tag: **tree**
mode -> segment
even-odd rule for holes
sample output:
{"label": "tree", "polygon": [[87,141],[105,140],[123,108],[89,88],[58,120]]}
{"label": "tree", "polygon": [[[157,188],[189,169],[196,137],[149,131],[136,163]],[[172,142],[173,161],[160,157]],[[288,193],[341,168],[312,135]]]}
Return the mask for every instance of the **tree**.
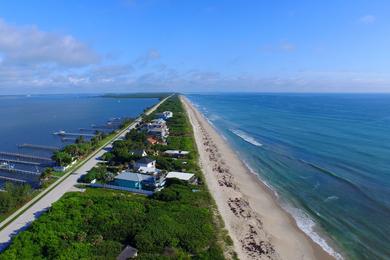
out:
{"label": "tree", "polygon": [[80,136],[76,138],[75,142],[76,144],[80,144],[85,143],[85,138],[82,136]]}
{"label": "tree", "polygon": [[53,173],[53,169],[49,167],[50,168],[45,168],[45,170],[41,173],[40,178],[41,182],[45,182],[49,180],[52,177]]}
{"label": "tree", "polygon": [[57,164],[61,166],[65,166],[69,165],[72,161],[72,156],[68,153],[64,151],[58,151],[53,154],[52,158]]}
{"label": "tree", "polygon": [[74,157],[78,156],[79,154],[79,149],[78,145],[74,144],[72,144],[65,146],[63,149],[63,151],[68,153],[72,155]]}

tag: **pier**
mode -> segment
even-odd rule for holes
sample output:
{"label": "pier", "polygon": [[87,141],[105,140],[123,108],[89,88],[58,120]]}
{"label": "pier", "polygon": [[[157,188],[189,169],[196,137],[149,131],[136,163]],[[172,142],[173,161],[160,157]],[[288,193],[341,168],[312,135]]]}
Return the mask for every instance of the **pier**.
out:
{"label": "pier", "polygon": [[62,139],[61,137],[61,141],[64,142],[72,142],[76,141],[76,138],[63,137]]}
{"label": "pier", "polygon": [[61,149],[58,147],[42,145],[29,144],[25,143],[17,146],[20,148],[24,148],[35,149],[42,150],[57,151]]}
{"label": "pier", "polygon": [[6,158],[1,158],[0,156],[0,162],[6,162],[21,164],[37,166],[45,166],[41,163],[37,162],[25,161],[12,159]]}
{"label": "pier", "polygon": [[6,167],[0,167],[0,171],[8,172],[13,173],[21,174],[25,174],[37,176],[41,175],[41,172],[37,171],[38,172],[24,170],[12,168]]}
{"label": "pier", "polygon": [[94,137],[95,135],[95,134],[79,133],[71,133],[63,131],[59,131],[59,132],[52,133],[55,135],[64,136],[77,136],[90,137]]}
{"label": "pier", "polygon": [[36,156],[25,154],[16,153],[8,152],[1,152],[0,150],[0,158],[6,159],[4,157],[4,156],[9,157],[13,158],[12,159],[16,158],[17,160],[21,159],[21,161],[26,161],[43,162],[50,163],[54,161],[52,159],[48,157],[44,157]]}
{"label": "pier", "polygon": [[0,176],[0,180],[12,181],[13,182],[27,183],[27,181],[22,179],[18,179],[2,176]]}

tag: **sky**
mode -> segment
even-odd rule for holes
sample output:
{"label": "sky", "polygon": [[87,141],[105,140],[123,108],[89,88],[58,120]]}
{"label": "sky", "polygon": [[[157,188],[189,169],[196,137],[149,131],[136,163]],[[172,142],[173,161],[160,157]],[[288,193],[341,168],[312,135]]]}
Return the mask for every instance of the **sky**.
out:
{"label": "sky", "polygon": [[239,91],[258,92],[390,92],[390,2],[386,0],[330,0],[324,1],[302,0],[227,0],[223,1],[183,0],[50,0],[8,1],[0,0],[0,94],[69,93],[137,92],[163,91],[196,92],[235,92]]}

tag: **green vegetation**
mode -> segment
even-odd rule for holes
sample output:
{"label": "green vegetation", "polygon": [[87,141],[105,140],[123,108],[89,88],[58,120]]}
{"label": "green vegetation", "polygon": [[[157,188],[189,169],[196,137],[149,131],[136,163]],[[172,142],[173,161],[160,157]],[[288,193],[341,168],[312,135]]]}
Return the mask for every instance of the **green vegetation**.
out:
{"label": "green vegetation", "polygon": [[16,208],[21,206],[31,198],[33,191],[30,185],[26,184],[14,184],[10,182],[6,182],[4,186],[4,191],[0,193],[0,213],[1,219],[5,218],[6,214],[7,215]]}
{"label": "green vegetation", "polygon": [[107,172],[107,168],[103,165],[99,165],[99,166],[92,168],[88,173],[81,177],[81,181],[86,183],[90,183],[93,180],[97,180],[95,181],[106,183],[111,181],[115,178],[114,177],[113,173]]}
{"label": "green vegetation", "polygon": [[91,140],[87,141],[82,137],[77,138],[75,143],[65,146],[61,151],[57,151],[53,154],[52,158],[58,165],[62,166],[66,166],[70,164],[74,159],[79,159],[84,157],[89,154],[100,146],[102,140],[104,140],[108,135],[100,132],[96,132],[98,134],[91,138]]}
{"label": "green vegetation", "polygon": [[165,255],[188,257],[193,254],[199,259],[223,259],[221,250],[214,241],[214,231],[208,204],[209,198],[207,192],[192,193],[191,187],[183,185],[173,185],[165,189],[164,193],[177,193],[180,199],[166,202],[161,195],[154,198],[148,198],[125,193],[99,189],[89,189],[84,193],[67,193],[59,202],[55,203],[48,213],[43,215],[26,231],[18,235],[11,246],[1,255],[0,259],[34,259],[38,258],[57,259],[115,259],[125,244],[133,245],[140,250],[140,258],[153,258]]}
{"label": "green vegetation", "polygon": [[[30,228],[16,236],[9,248],[0,255],[0,259],[81,259],[114,259],[126,245],[131,245],[139,250],[139,259],[224,259],[224,251],[230,253],[231,241],[223,227],[223,223],[217,212],[216,207],[204,183],[197,161],[197,154],[191,127],[178,97],[174,96],[160,106],[156,112],[171,110],[175,116],[167,121],[170,132],[166,145],[147,145],[145,132],[132,131],[126,135],[125,139],[114,143],[112,151],[105,154],[107,165],[98,165],[83,177],[82,181],[89,182],[94,179],[100,182],[109,182],[115,173],[127,167],[139,157],[129,153],[133,149],[145,149],[149,156],[156,159],[159,168],[166,171],[179,170],[195,173],[201,181],[198,185],[191,185],[178,180],[169,180],[166,188],[150,197],[146,197],[125,192],[89,188],[83,193],[68,193],[45,214],[32,224]],[[167,149],[189,150],[191,154],[185,158],[175,160],[166,156],[161,152]]]}

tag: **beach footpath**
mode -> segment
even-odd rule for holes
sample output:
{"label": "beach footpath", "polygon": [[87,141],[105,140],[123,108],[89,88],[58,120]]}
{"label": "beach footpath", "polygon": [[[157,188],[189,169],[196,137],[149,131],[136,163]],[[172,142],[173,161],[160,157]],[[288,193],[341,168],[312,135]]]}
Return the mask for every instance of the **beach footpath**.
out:
{"label": "beach footpath", "polygon": [[273,195],[259,179],[250,172],[227,143],[197,110],[186,97],[180,96],[192,125],[199,154],[200,164],[204,174],[208,188],[214,199],[228,231],[234,243],[234,247],[239,259],[334,259],[298,228],[294,220],[279,205]]}

